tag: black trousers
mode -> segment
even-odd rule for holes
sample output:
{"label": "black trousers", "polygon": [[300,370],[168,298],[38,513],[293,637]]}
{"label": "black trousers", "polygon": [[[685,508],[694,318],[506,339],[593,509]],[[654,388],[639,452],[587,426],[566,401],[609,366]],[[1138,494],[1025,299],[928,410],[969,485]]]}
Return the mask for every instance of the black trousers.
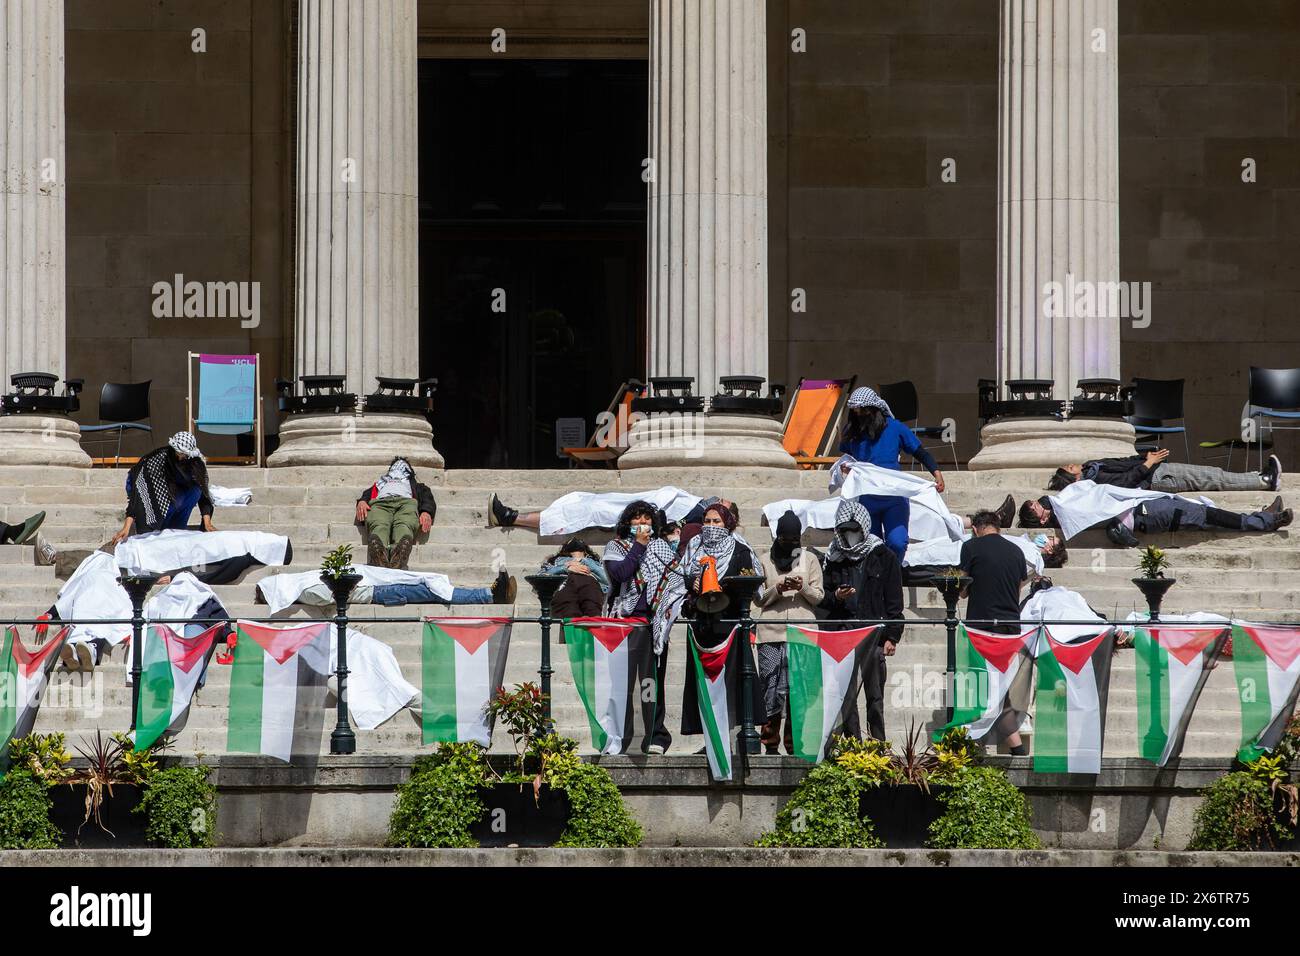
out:
{"label": "black trousers", "polygon": [[[862,683],[866,706],[866,721],[869,735],[878,740],[885,740],[884,694],[887,678],[887,661],[877,636],[873,635],[870,639],[875,645],[868,649],[863,666]],[[843,734],[861,738],[861,723],[855,705],[846,716]]]}
{"label": "black trousers", "polygon": [[671,645],[666,645],[662,654],[655,656],[655,715],[649,738],[649,743],[662,745],[666,751],[672,741],[672,736],[666,726],[666,676],[668,656]]}

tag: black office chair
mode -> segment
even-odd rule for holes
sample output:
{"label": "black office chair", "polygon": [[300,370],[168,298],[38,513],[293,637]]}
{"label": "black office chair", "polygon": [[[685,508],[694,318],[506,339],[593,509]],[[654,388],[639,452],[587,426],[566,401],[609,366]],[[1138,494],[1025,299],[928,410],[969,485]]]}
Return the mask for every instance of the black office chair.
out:
{"label": "black office chair", "polygon": [[[911,381],[904,381],[880,386],[878,394],[889,405],[894,417],[910,427],[914,434],[922,438],[936,438],[948,446],[952,454],[955,471],[960,469],[954,442],[944,437],[947,429],[943,426],[919,426],[918,421],[918,398],[915,386]],[[923,445],[927,449],[941,445],[927,446]]]}
{"label": "black office chair", "polygon": [[1274,424],[1275,420],[1300,422],[1300,368],[1278,369],[1252,367],[1249,372],[1248,408],[1245,415],[1246,419],[1264,419],[1255,428],[1259,458],[1259,467],[1263,469],[1264,427],[1271,433],[1275,430],[1300,430],[1300,423],[1280,427]]}
{"label": "black office chair", "polygon": [[[1147,379],[1134,377],[1134,414],[1126,419],[1135,429],[1137,442],[1156,440],[1156,445],[1137,446],[1139,451],[1148,451],[1161,446],[1164,435],[1182,433],[1184,440],[1186,461],[1191,462],[1190,448],[1184,413],[1184,379],[1165,380]],[[1167,425],[1172,421],[1179,421],[1179,425]]]}
{"label": "black office chair", "polygon": [[[83,435],[82,444],[108,444],[113,440],[110,433],[117,432],[117,445],[115,457],[115,466],[119,463],[123,434],[128,429],[152,433],[151,425],[143,423],[150,418],[149,393],[151,380],[140,383],[105,383],[101,388],[99,412],[101,423],[96,425],[82,425],[80,429]],[[109,436],[88,441],[83,437],[87,434],[101,434]]]}

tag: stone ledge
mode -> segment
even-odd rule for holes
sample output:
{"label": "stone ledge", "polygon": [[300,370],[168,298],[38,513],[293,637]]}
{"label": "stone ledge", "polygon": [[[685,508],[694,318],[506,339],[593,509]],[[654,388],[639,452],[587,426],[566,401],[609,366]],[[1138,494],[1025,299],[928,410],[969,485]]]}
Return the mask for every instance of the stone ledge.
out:
{"label": "stone ledge", "polygon": [[1201,867],[1300,867],[1300,853],[1252,853],[1073,850],[1010,851],[984,850],[910,850],[772,849],[693,847],[621,849],[494,849],[420,850],[367,847],[343,848],[188,849],[0,851],[0,866],[83,867],[263,867],[342,866],[501,867],[528,866],[557,867],[687,867],[782,866],[923,868],[1008,867],[1178,868]]}

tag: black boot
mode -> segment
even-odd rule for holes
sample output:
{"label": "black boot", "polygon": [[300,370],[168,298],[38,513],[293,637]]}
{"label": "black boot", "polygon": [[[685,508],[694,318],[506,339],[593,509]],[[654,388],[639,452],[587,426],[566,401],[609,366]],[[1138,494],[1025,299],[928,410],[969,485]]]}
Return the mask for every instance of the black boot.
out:
{"label": "black boot", "polygon": [[1119,546],[1129,548],[1138,547],[1140,543],[1136,536],[1116,517],[1106,525],[1106,537],[1113,543]]}
{"label": "black boot", "polygon": [[503,570],[499,572],[491,590],[493,604],[514,604],[517,596],[517,584],[516,579]]}
{"label": "black boot", "polygon": [[504,505],[494,492],[490,497],[488,511],[488,527],[509,527],[513,526],[518,515],[518,511]]}
{"label": "black boot", "polygon": [[1005,529],[1011,528],[1015,515],[1015,504],[1013,496],[1008,494],[1001,506],[995,512],[998,518],[1000,528]]}

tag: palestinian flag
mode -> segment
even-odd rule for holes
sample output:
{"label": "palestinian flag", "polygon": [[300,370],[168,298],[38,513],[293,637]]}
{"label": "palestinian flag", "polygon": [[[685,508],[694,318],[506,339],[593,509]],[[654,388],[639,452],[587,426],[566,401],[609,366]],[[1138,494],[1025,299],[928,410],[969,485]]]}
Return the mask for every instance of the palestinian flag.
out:
{"label": "palestinian flag", "polygon": [[1034,771],[1044,773],[1100,773],[1113,643],[1113,628],[1066,644],[1052,638],[1049,625],[1040,631],[1037,654],[1037,689],[1034,743]]}
{"label": "palestinian flag", "polygon": [[704,728],[706,752],[711,774],[715,780],[730,780],[732,776],[731,755],[732,718],[735,708],[728,692],[729,680],[727,660],[738,631],[734,628],[721,645],[709,648],[700,647],[695,638],[693,629],[689,629],[690,660],[689,664],[690,674],[688,678],[695,681],[700,719]]}
{"label": "palestinian flag", "polygon": [[511,628],[509,618],[483,618],[449,617],[426,619],[423,636],[422,665],[422,716],[423,742],[475,742],[485,747],[490,746],[492,729],[485,712],[493,695],[503,685]]}
{"label": "palestinian flag", "polygon": [[1020,634],[1002,634],[973,629],[959,623],[956,638],[955,668],[952,691],[953,711],[951,721],[934,735],[936,740],[948,729],[965,727],[972,739],[996,744],[1018,731],[1028,712],[1032,689],[1032,669],[1031,653],[1038,631],[1037,624]]}
{"label": "palestinian flag", "polygon": [[142,645],[142,672],[134,735],[135,749],[145,750],[166,734],[176,734],[184,727],[195,690],[206,668],[208,658],[215,645],[215,638],[225,625],[218,623],[192,638],[179,635],[166,625],[150,623],[145,630]]}
{"label": "palestinian flag", "polygon": [[1259,625],[1233,621],[1233,660],[1241,708],[1242,732],[1238,759],[1246,763],[1271,750],[1277,745],[1296,706],[1300,679],[1300,627]]}
{"label": "palestinian flag", "polygon": [[849,713],[856,708],[858,695],[863,679],[862,665],[879,645],[873,638],[877,626],[846,630],[828,631],[789,625],[786,632],[789,682],[789,699],[795,756],[815,763],[821,761],[829,737],[842,728]]}
{"label": "palestinian flag", "polygon": [[232,656],[227,751],[265,754],[289,763],[293,755],[318,755],[325,724],[325,693],[329,668],[331,623],[325,622],[280,627],[237,621]]}
{"label": "palestinian flag", "polygon": [[633,741],[634,717],[637,710],[641,710],[643,738],[653,729],[660,689],[656,687],[651,630],[646,622],[637,618],[572,618],[564,626],[564,636],[575,684],[589,720],[593,746],[601,753],[625,753]]}
{"label": "palestinian flag", "polygon": [[0,741],[4,742],[0,754],[0,774],[8,768],[8,744],[13,739],[26,737],[32,732],[50,673],[59,658],[58,652],[70,630],[65,626],[52,638],[35,650],[28,650],[20,638],[17,627],[9,626],[4,632],[3,647],[0,651]]}
{"label": "palestinian flag", "polygon": [[1139,755],[1160,767],[1179,755],[1195,705],[1229,633],[1227,626],[1198,626],[1158,624],[1136,628],[1134,637],[1137,689],[1137,716]]}

